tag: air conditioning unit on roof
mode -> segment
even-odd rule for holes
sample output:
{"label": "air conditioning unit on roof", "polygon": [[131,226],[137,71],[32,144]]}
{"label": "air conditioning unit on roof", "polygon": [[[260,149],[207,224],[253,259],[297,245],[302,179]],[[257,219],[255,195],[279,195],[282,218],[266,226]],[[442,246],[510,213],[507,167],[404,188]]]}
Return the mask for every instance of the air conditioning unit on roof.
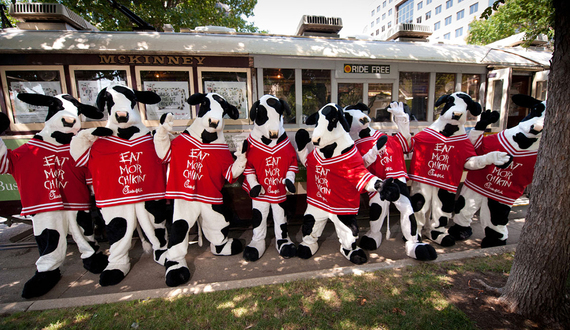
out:
{"label": "air conditioning unit on roof", "polygon": [[98,31],[95,27],[84,19],[66,7],[61,4],[55,3],[18,3],[10,5],[9,14],[15,18],[21,19],[25,22],[19,22],[18,27],[22,29],[34,29],[38,30],[55,29],[61,29],[65,25],[70,27],[75,30],[89,30]]}
{"label": "air conditioning unit on roof", "polygon": [[339,37],[338,32],[343,28],[342,19],[337,17],[329,17],[309,15],[303,15],[298,27],[296,35],[299,36],[318,36],[335,37]]}

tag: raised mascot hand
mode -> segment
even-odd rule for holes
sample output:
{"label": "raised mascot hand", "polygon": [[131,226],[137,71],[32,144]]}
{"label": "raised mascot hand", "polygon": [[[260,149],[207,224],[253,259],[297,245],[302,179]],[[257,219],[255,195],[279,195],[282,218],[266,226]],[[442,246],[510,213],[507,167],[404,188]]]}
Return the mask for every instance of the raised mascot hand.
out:
{"label": "raised mascot hand", "polygon": [[476,124],[474,128],[475,130],[484,131],[487,127],[489,125],[495,123],[499,120],[499,112],[497,111],[486,110],[481,113],[479,121]]}

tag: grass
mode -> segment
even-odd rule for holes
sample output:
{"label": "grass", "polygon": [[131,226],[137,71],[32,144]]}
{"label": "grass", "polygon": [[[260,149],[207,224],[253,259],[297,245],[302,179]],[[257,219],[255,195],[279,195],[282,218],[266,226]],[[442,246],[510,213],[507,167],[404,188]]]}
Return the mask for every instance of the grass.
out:
{"label": "grass", "polygon": [[504,273],[509,271],[514,254],[508,253],[498,256],[443,263],[426,263],[416,266],[343,277],[296,281],[290,283],[208,293],[170,299],[153,299],[84,307],[36,312],[23,312],[0,317],[0,329],[228,329],[463,329],[475,329],[475,325],[465,315],[446,300],[441,291],[455,284],[449,274],[471,271]]}

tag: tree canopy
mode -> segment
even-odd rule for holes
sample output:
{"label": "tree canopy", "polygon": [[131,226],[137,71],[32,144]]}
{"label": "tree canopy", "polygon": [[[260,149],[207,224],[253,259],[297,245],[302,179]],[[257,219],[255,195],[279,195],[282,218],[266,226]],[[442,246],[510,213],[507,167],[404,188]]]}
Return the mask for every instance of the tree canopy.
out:
{"label": "tree canopy", "polygon": [[[470,30],[467,40],[468,44],[484,45],[510,36],[521,32],[525,32],[525,47],[540,34],[544,34],[548,36],[549,40],[553,40],[554,34],[554,12],[552,0],[497,0],[492,7],[488,7],[483,13],[480,20],[474,20],[470,25]],[[493,11],[492,8],[496,11],[491,15]]]}
{"label": "tree canopy", "polygon": [[[171,24],[176,31],[181,28],[192,28],[210,25],[234,28],[239,32],[263,32],[245,19],[252,16],[257,0],[225,0],[221,1],[215,0],[117,0],[117,2],[127,8],[159,31],[162,31],[163,24]],[[129,18],[113,7],[111,0],[44,0],[35,2],[61,3],[82,17],[102,31],[131,31],[134,25]],[[4,4],[8,6],[11,1],[7,0],[0,0]]]}

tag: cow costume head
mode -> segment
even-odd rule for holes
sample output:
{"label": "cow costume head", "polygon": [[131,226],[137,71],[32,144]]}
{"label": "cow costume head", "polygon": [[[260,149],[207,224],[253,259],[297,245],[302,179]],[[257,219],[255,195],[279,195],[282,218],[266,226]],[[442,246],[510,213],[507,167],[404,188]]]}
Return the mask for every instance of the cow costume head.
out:
{"label": "cow costume head", "polygon": [[371,118],[365,113],[369,111],[369,107],[362,103],[356,103],[358,104],[348,106],[344,108],[344,114],[347,121],[350,126],[350,136],[355,140],[368,136],[370,136],[370,126]]}
{"label": "cow costume head", "polygon": [[158,104],[161,100],[160,96],[151,91],[137,91],[125,86],[119,85],[112,85],[101,90],[98,95],[96,103],[98,108],[101,112],[106,108],[109,115],[106,127],[112,130],[117,136],[125,139],[129,139],[139,132],[138,136],[146,134],[150,131],[143,125],[138,109],[136,107],[137,102],[145,104]]}
{"label": "cow costume head", "polygon": [[520,94],[512,95],[513,102],[517,105],[531,109],[530,110],[529,114],[516,126],[505,131],[505,135],[508,139],[513,141],[520,149],[531,150],[537,150],[544,124],[544,119],[546,104],[544,101],[540,101],[530,96]]}
{"label": "cow costume head", "polygon": [[82,114],[89,118],[95,119],[99,119],[103,118],[103,113],[93,106],[83,104],[68,94],[63,94],[55,96],[49,96],[40,94],[24,93],[19,93],[16,98],[26,103],[37,106],[44,106],[48,107],[48,114],[47,114],[44,128],[36,136],[37,138],[41,137],[44,141],[59,144],[69,144],[73,136],[78,133],[81,126],[80,114]]}
{"label": "cow costume head", "polygon": [[250,111],[250,119],[254,122],[254,126],[251,135],[254,139],[260,141],[266,145],[275,145],[278,141],[280,139],[284,138],[285,131],[283,125],[283,121],[284,115],[291,115],[291,110],[287,102],[271,95],[264,95],[257,101],[253,105]]}
{"label": "cow costume head", "polygon": [[220,95],[216,93],[195,93],[186,101],[191,105],[199,105],[197,117],[187,130],[192,135],[203,143],[225,143],[223,135],[224,120],[223,119],[226,114],[232,119],[239,119],[239,110],[234,106],[229,103]]}
{"label": "cow costume head", "polygon": [[450,95],[443,95],[436,101],[435,106],[437,107],[443,104],[445,104],[441,112],[439,118],[429,127],[448,137],[465,134],[464,124],[467,120],[467,114],[468,110],[473,116],[479,116],[482,111],[481,105],[477,102],[473,101],[469,95],[463,92],[457,92]]}
{"label": "cow costume head", "polygon": [[350,136],[350,126],[345,118],[343,109],[338,105],[333,103],[329,103],[322,108],[317,112],[308,117],[306,121],[306,125],[315,125],[311,139],[313,144],[318,151],[322,154],[324,158],[329,158],[343,153],[354,144]]}

